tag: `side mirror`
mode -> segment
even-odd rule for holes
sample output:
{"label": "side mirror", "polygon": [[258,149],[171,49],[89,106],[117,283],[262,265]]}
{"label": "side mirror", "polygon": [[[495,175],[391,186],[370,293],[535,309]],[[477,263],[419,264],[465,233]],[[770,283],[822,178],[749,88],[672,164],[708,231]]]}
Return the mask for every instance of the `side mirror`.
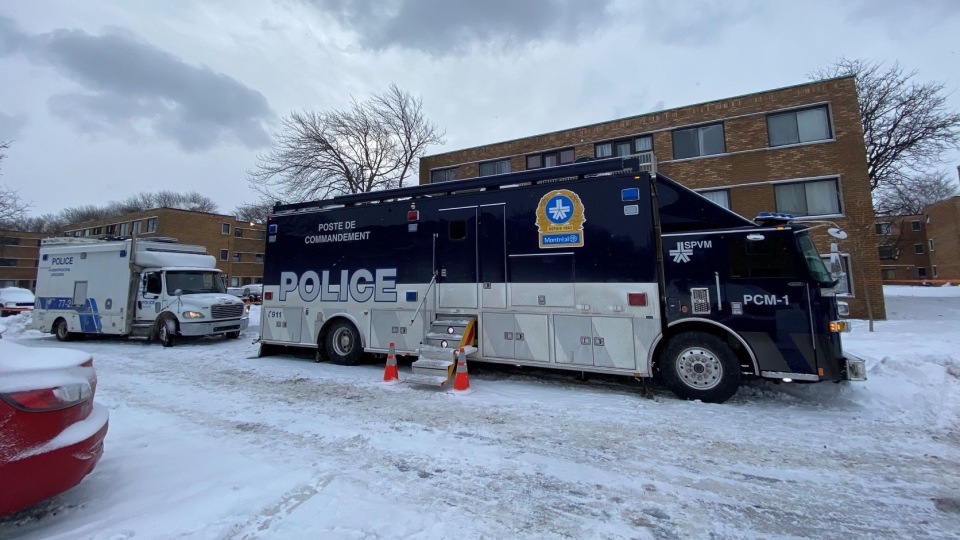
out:
{"label": "side mirror", "polygon": [[843,266],[837,243],[831,243],[830,265],[829,270],[834,281],[839,280],[840,276],[843,272]]}
{"label": "side mirror", "polygon": [[827,233],[832,237],[841,240],[846,239],[848,236],[846,232],[841,229],[835,227],[827,228]]}

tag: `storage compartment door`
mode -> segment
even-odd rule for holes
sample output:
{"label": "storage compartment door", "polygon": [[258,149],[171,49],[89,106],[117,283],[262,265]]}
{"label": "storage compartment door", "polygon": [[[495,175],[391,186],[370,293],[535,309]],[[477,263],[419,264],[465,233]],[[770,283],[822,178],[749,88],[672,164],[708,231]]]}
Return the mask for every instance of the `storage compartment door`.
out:
{"label": "storage compartment door", "polygon": [[635,369],[636,365],[634,336],[632,319],[628,318],[602,317],[592,317],[593,329],[593,349],[594,365],[598,367],[629,369]]}
{"label": "storage compartment door", "polygon": [[591,317],[580,316],[554,315],[554,327],[556,354],[556,363],[566,364],[593,365],[593,342]]}
{"label": "storage compartment door", "polygon": [[262,330],[263,338],[268,341],[272,341],[290,343],[300,343],[301,337],[303,308],[283,307],[285,308],[271,308],[265,310],[265,324]]}
{"label": "storage compartment door", "polygon": [[484,313],[482,317],[480,331],[481,355],[485,357],[515,359],[515,322],[513,314],[503,313]]}
{"label": "storage compartment door", "polygon": [[546,362],[550,360],[548,325],[548,315],[530,314],[516,314],[515,319],[515,357],[519,360],[528,360]]}
{"label": "storage compartment door", "polygon": [[392,341],[397,351],[410,352],[418,349],[423,336],[423,319],[426,312],[422,309],[411,325],[411,318],[415,312],[414,310],[399,311],[393,310],[371,310],[371,322],[369,346],[373,348],[387,349]]}

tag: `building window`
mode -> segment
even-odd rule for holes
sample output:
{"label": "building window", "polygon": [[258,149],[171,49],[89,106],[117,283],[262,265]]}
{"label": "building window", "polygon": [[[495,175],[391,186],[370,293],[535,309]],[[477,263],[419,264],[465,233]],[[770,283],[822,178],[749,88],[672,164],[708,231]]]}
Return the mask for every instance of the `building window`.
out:
{"label": "building window", "polygon": [[147,221],[147,228],[146,232],[148,233],[152,233],[156,232],[157,228],[157,218],[153,217],[155,218],[149,218]]}
{"label": "building window", "polygon": [[236,227],[234,233],[236,234],[234,234],[236,238],[242,238],[243,234],[243,229]]}
{"label": "building window", "polygon": [[924,248],[922,244],[915,244],[915,254],[924,254]]}
{"label": "building window", "polygon": [[237,277],[232,277],[230,281],[231,285],[231,287],[238,287],[240,284],[240,279]]}
{"label": "building window", "polygon": [[109,225],[107,226],[106,227],[106,233],[109,234],[115,234],[116,230],[116,225]]}
{"label": "building window", "polygon": [[934,239],[928,239],[928,248],[930,252],[936,251],[935,250]]}
{"label": "building window", "polygon": [[84,237],[86,237],[90,236],[91,232],[91,229],[84,229],[83,234]]}
{"label": "building window", "polygon": [[575,155],[573,149],[563,149],[563,150],[547,152],[538,154],[534,154],[526,156],[526,169],[544,168],[573,163]]}
{"label": "building window", "polygon": [[881,269],[881,276],[883,280],[897,280],[897,274],[896,269],[888,268],[884,268],[886,269]]}
{"label": "building window", "polygon": [[227,261],[229,258],[229,252],[227,249],[224,249],[220,250],[220,260],[223,261]]}
{"label": "building window", "polygon": [[124,236],[128,235],[129,231],[129,223],[120,223],[120,236]]}
{"label": "building window", "polygon": [[0,258],[0,266],[7,267],[13,267],[17,266],[17,260],[15,259],[4,258]]}
{"label": "building window", "polygon": [[724,189],[720,190],[701,191],[697,193],[714,203],[723,207],[729,210],[730,208],[730,197],[729,190]]}
{"label": "building window", "polygon": [[222,228],[221,230],[223,235],[229,235],[231,231],[231,225],[228,223],[222,223]]}
{"label": "building window", "polygon": [[936,265],[934,265],[933,264],[932,269],[933,278],[937,278],[939,277],[938,270]]}
{"label": "building window", "polygon": [[0,245],[20,245],[20,238],[14,237],[0,237]]}
{"label": "building window", "polygon": [[[853,291],[851,265],[850,255],[846,254],[840,254],[841,262],[841,271],[838,277],[838,283],[833,289],[836,295],[840,295],[853,296]],[[821,257],[826,267],[829,269],[831,256],[830,254],[821,254]]]}
{"label": "building window", "polygon": [[642,136],[631,139],[626,139],[609,142],[599,143],[595,145],[594,154],[596,158],[603,158],[615,156],[619,157],[644,152],[652,151],[652,136]]}
{"label": "building window", "polygon": [[133,234],[141,234],[141,230],[142,222],[138,220],[132,222],[132,230]]}
{"label": "building window", "polygon": [[508,159],[501,160],[482,163],[481,162],[479,176],[486,176],[504,174],[511,172],[511,160]]}
{"label": "building window", "polygon": [[95,227],[93,230],[93,235],[101,235],[102,233],[102,227]]}
{"label": "building window", "polygon": [[930,224],[931,220],[931,218],[929,214],[926,214],[925,216],[926,224]]}
{"label": "building window", "polygon": [[927,276],[927,271],[925,267],[917,267],[916,270],[916,277],[919,278],[926,278]]}
{"label": "building window", "polygon": [[832,139],[827,106],[820,106],[813,108],[769,115],[767,118],[769,141],[771,147]]}
{"label": "building window", "polygon": [[914,220],[912,221],[911,222],[911,230],[914,231],[921,231],[921,222],[918,220]]}
{"label": "building window", "polygon": [[256,232],[256,236],[257,240],[264,240],[266,237],[266,232],[263,230],[257,230]]}
{"label": "building window", "polygon": [[838,183],[837,179],[810,181],[775,185],[775,192],[777,211],[798,216],[809,216],[836,215],[841,213],[840,206]]}
{"label": "building window", "polygon": [[720,154],[725,153],[724,128],[722,123],[714,124],[677,130],[673,132],[674,159],[681,159]]}
{"label": "building window", "polygon": [[431,171],[431,183],[445,182],[459,179],[459,167],[453,167],[451,168],[435,170]]}
{"label": "building window", "polygon": [[264,258],[264,254],[260,253],[256,253],[258,254],[255,254],[255,263],[259,264],[263,264]]}
{"label": "building window", "polygon": [[888,236],[892,234],[892,230],[891,223],[888,222],[876,223],[876,234],[884,236]]}
{"label": "building window", "polygon": [[234,263],[238,263],[241,262],[241,253],[239,252],[234,252],[233,257],[233,261]]}
{"label": "building window", "polygon": [[893,260],[897,259],[899,255],[899,251],[896,246],[890,245],[880,245],[879,248],[879,258],[886,260]]}

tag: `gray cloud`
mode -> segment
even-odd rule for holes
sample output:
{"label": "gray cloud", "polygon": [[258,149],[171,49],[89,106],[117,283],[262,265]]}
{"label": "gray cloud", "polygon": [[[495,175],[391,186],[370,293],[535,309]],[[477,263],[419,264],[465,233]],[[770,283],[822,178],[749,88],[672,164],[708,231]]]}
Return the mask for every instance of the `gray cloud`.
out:
{"label": "gray cloud", "polygon": [[53,96],[49,102],[51,112],[84,132],[148,136],[154,134],[173,140],[186,151],[203,151],[224,142],[238,142],[251,149],[269,145],[270,138],[263,125],[275,118],[265,97],[237,80],[204,66],[192,66],[179,58],[120,29],[110,29],[99,37],[80,30],[59,29],[46,34],[30,35],[19,30],[13,21],[0,16],[0,57],[20,52],[33,62],[51,66],[61,75],[79,84],[86,91]]}
{"label": "gray cloud", "polygon": [[497,48],[520,46],[543,41],[573,42],[601,28],[611,15],[609,8],[611,0],[483,0],[305,0],[335,17],[346,28],[358,33],[362,46],[377,50],[395,47],[419,50],[439,56],[465,52],[477,45],[483,44]]}
{"label": "gray cloud", "polygon": [[15,115],[10,115],[0,112],[0,141],[8,141],[16,139],[27,124],[27,120],[26,116],[21,114]]}

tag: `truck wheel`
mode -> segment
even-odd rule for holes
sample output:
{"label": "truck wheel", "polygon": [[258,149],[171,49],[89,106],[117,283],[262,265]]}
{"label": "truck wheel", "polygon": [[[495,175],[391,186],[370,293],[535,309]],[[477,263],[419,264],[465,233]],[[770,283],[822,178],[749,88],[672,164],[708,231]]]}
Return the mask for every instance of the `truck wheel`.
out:
{"label": "truck wheel", "polygon": [[60,318],[55,321],[54,326],[54,332],[57,340],[62,342],[66,342],[74,340],[74,333],[69,332],[67,323],[65,319]]}
{"label": "truck wheel", "polygon": [[176,333],[176,322],[167,316],[159,321],[159,327],[157,333],[158,338],[164,348],[173,346],[174,340]]}
{"label": "truck wheel", "polygon": [[240,336],[241,332],[239,331],[235,331],[231,332],[227,332],[224,336],[228,339],[238,339]]}
{"label": "truck wheel", "polygon": [[361,343],[359,333],[353,324],[347,321],[342,320],[333,323],[327,332],[325,345],[327,356],[333,363],[340,365],[354,365],[359,361],[362,351]]}
{"label": "truck wheel", "polygon": [[676,336],[671,339],[661,356],[660,366],[664,382],[676,395],[684,399],[715,403],[722,403],[735,394],[741,382],[739,363],[734,353],[724,341],[712,334],[701,332],[688,332]]}

